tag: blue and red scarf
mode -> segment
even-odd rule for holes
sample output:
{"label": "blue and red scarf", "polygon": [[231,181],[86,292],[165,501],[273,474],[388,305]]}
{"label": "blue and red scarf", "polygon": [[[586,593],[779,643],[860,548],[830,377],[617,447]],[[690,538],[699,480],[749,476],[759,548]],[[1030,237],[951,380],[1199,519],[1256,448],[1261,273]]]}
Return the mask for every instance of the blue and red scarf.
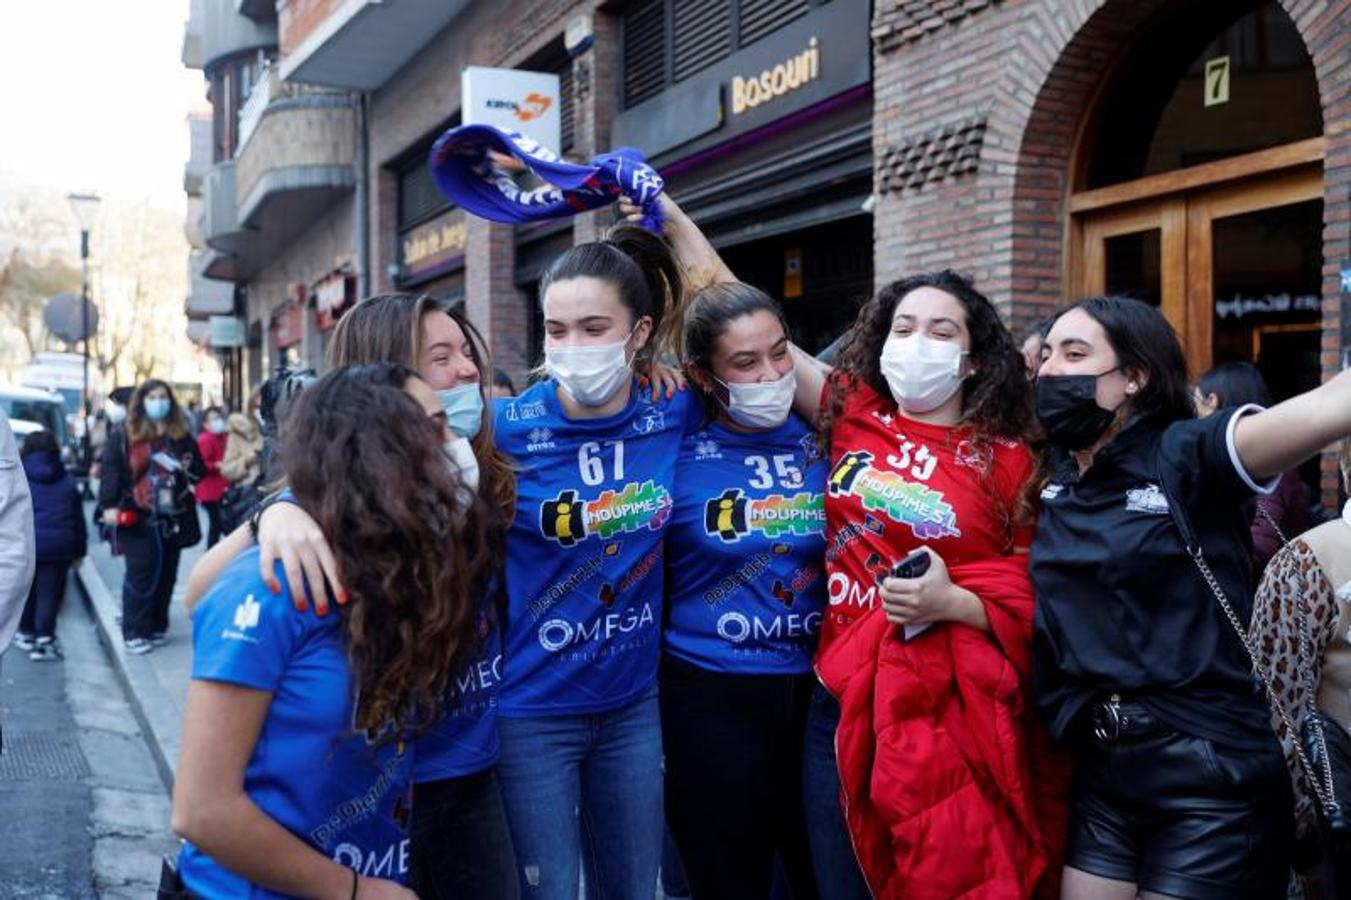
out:
{"label": "blue and red scarf", "polygon": [[[432,174],[443,195],[470,213],[497,222],[519,224],[563,217],[610,205],[625,195],[644,210],[643,226],[659,233],[662,225],[658,198],[665,185],[660,175],[646,163],[642,152],[629,146],[597,156],[589,165],[574,164],[561,159],[557,154],[521,134],[486,125],[465,125],[449,129],[435,142],[428,159]],[[489,151],[515,156],[546,185],[524,191],[510,174],[495,164]]]}

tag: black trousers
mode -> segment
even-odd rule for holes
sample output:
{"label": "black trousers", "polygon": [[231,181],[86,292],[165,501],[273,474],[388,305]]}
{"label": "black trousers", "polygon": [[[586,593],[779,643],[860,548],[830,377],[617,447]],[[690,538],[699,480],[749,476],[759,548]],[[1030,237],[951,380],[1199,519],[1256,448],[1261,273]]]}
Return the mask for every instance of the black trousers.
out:
{"label": "black trousers", "polygon": [[495,770],[491,768],[471,775],[414,784],[412,833],[412,865],[409,884],[423,900],[518,900],[520,887],[510,833]]}
{"label": "black trousers", "polygon": [[69,570],[72,564],[68,561],[37,561],[35,574],[20,621],[19,631],[35,637],[46,638],[54,637],[56,623],[64,595]]}
{"label": "black trousers", "polygon": [[153,634],[167,632],[169,622],[169,611],[181,550],[170,541],[161,536],[153,526],[142,523],[118,531],[118,538],[124,553],[125,571],[122,594],[123,610],[122,628],[124,639],[148,638]]}
{"label": "black trousers", "polygon": [[208,529],[206,549],[210,549],[220,540],[224,533],[221,515],[221,505],[219,501],[204,502],[200,504],[206,512],[208,520]]}
{"label": "black trousers", "polygon": [[712,672],[666,655],[661,662],[660,699],[665,760],[665,797],[667,822],[679,850],[694,900],[765,900],[771,896],[777,857],[794,900],[815,900],[818,894],[811,866],[802,801],[802,751],[807,710],[814,679],[812,675],[735,675]]}

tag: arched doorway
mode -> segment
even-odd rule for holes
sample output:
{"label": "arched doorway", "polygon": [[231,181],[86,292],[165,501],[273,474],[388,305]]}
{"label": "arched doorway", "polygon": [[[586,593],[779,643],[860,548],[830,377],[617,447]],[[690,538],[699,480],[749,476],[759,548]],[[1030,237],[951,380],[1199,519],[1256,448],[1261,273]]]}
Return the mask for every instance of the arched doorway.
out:
{"label": "arched doorway", "polygon": [[1190,368],[1196,375],[1222,360],[1245,359],[1259,365],[1278,399],[1320,382],[1321,302],[1323,278],[1323,119],[1314,67],[1299,32],[1279,3],[1248,1],[1228,4],[1184,4],[1142,31],[1100,91],[1081,134],[1074,165],[1069,207],[1067,295],[1122,293],[1159,305],[1183,340]]}

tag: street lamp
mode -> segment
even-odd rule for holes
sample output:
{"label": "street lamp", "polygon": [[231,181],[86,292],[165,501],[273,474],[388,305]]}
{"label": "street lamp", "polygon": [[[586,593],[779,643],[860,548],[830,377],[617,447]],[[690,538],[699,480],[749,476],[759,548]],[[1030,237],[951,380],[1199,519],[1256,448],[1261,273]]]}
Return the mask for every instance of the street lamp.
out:
{"label": "street lamp", "polygon": [[81,237],[82,307],[81,311],[83,340],[82,438],[81,447],[82,459],[85,475],[85,494],[90,494],[88,474],[91,468],[91,444],[90,440],[91,420],[89,380],[89,352],[90,330],[89,311],[90,307],[88,263],[89,251],[89,237],[101,199],[92,193],[87,194],[71,193],[68,198],[80,228]]}

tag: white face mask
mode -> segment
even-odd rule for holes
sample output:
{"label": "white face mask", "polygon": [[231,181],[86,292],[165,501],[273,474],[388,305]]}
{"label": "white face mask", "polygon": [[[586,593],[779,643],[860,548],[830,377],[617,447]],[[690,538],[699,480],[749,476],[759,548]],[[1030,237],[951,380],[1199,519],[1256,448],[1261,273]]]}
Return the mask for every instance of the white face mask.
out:
{"label": "white face mask", "polygon": [[626,349],[628,342],[627,338],[617,343],[593,346],[569,346],[545,349],[545,361],[550,374],[575,401],[583,406],[598,407],[608,402],[631,377]]}
{"label": "white face mask", "polygon": [[478,492],[480,471],[479,464],[469,440],[461,438],[455,438],[443,445],[443,451],[452,466],[458,471],[458,475],[462,483],[472,492]]}
{"label": "white face mask", "polygon": [[774,428],[783,424],[788,417],[796,389],[795,369],[773,382],[733,383],[718,381],[728,390],[728,402],[724,405],[730,418],[739,425],[749,428]]}
{"label": "white face mask", "polygon": [[922,413],[931,411],[943,405],[961,388],[963,377],[961,372],[963,352],[955,342],[934,340],[917,333],[902,337],[893,336],[886,341],[880,359],[880,368],[898,405],[907,412]]}
{"label": "white face mask", "polygon": [[228,426],[225,421],[218,419],[214,419],[207,423],[207,430],[212,433],[217,434],[225,434],[228,430]]}

